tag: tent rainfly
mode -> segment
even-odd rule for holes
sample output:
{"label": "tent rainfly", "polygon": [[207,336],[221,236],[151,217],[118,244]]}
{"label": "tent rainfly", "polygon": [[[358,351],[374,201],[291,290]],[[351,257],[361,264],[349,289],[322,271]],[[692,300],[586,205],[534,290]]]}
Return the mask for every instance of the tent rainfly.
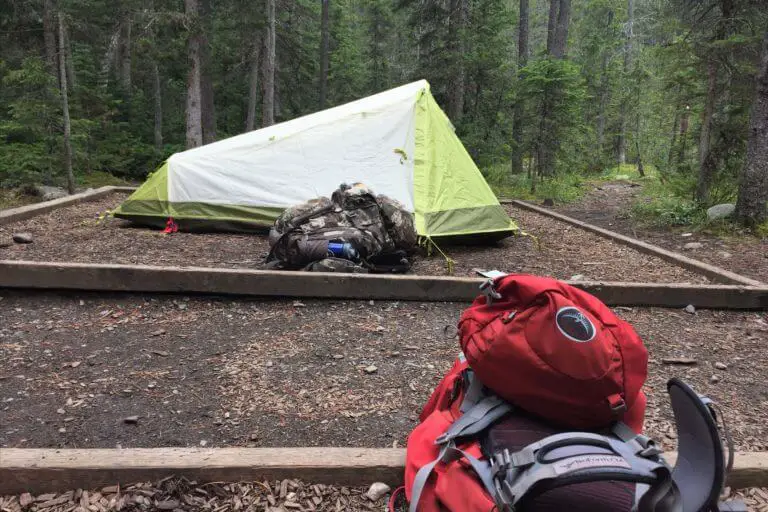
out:
{"label": "tent rainfly", "polygon": [[502,239],[517,230],[456,135],[451,123],[431,95],[428,82],[422,80],[333,108],[172,155],[149,179],[113,212],[115,216],[146,225],[162,227],[172,217],[181,229],[259,229],[270,226],[285,208],[331,192],[342,183],[362,182],[375,191],[401,201],[414,214],[417,233],[425,238],[479,235]]}

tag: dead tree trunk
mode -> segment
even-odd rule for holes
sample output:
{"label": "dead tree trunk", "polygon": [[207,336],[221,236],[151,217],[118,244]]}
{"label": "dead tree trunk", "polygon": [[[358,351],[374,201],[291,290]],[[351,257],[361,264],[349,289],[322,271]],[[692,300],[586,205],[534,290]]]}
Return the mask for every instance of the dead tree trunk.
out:
{"label": "dead tree trunk", "polygon": [[703,113],[699,147],[699,174],[696,192],[696,199],[703,204],[707,200],[715,168],[713,155],[711,155],[711,131],[716,98],[717,72],[717,66],[714,57],[710,57],[707,64],[707,94],[705,102],[705,108]]}
{"label": "dead tree trunk", "polygon": [[262,42],[260,36],[256,42],[253,49],[251,59],[251,66],[249,82],[249,92],[246,119],[246,131],[252,131],[255,127],[256,111],[258,100],[258,93],[261,58],[260,58]]}
{"label": "dead tree trunk", "polygon": [[736,218],[745,225],[754,227],[768,220],[768,70],[768,30],[764,36],[760,68],[758,72],[756,91],[750,118],[748,146],[745,164],[740,174],[738,197],[736,207]]}
{"label": "dead tree trunk", "polygon": [[[515,103],[513,117],[513,138],[514,144],[512,156],[512,174],[519,174],[523,172],[523,160],[524,156],[523,143],[523,129],[524,103],[522,97],[518,97]],[[527,64],[528,59],[529,25],[529,0],[519,0],[519,7],[518,53],[518,84],[524,79],[522,70]]]}
{"label": "dead tree trunk", "polygon": [[186,139],[187,149],[203,145],[201,100],[201,73],[200,50],[201,45],[199,21],[199,7],[198,0],[185,0],[185,15],[190,26],[190,30],[187,43],[188,63],[189,68],[188,75],[186,106]]}
{"label": "dead tree trunk", "polygon": [[[63,123],[64,162],[65,166],[68,192],[73,195],[75,191],[75,182],[73,172],[72,156],[71,137],[71,127],[69,110],[65,55],[63,51],[60,51],[58,60],[61,97],[62,101]],[[58,30],[59,48],[63,50],[65,43],[65,24],[63,12],[59,12],[58,17]]]}
{"label": "dead tree trunk", "polygon": [[276,25],[275,0],[266,0],[267,28],[265,38],[263,61],[263,79],[262,77],[263,91],[262,126],[270,126],[274,124],[275,101],[275,77],[276,45]]}
{"label": "dead tree trunk", "polygon": [[329,62],[329,7],[330,0],[321,0],[322,5],[321,22],[321,35],[320,58],[319,102],[320,109],[325,109],[327,98],[327,86]]}
{"label": "dead tree trunk", "polygon": [[154,141],[156,149],[161,150],[163,146],[162,121],[163,121],[162,98],[162,91],[160,74],[157,62],[153,62],[154,93]]}

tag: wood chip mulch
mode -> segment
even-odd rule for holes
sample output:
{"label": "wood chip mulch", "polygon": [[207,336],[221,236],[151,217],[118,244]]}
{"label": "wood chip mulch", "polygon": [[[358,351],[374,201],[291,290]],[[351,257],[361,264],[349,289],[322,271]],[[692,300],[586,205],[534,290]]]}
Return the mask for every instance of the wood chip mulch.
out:
{"label": "wood chip mulch", "polygon": [[287,512],[324,511],[329,512],[383,510],[387,495],[374,501],[365,495],[368,489],[305,483],[299,480],[229,483],[225,482],[199,483],[181,478],[167,478],[157,483],[139,483],[123,487],[115,485],[89,491],[81,489],[59,493],[49,493],[33,496],[27,493],[16,496],[0,496],[0,512],[77,512],[190,511],[234,512],[241,511]]}
{"label": "wood chip mulch", "polygon": [[[57,493],[48,493],[35,496],[28,493],[18,495],[0,496],[0,512],[98,512],[193,511],[236,512],[240,511],[293,512],[325,511],[329,512],[384,511],[390,494],[386,494],[374,501],[367,496],[365,488],[310,484],[297,480],[228,483],[220,482],[199,484],[182,478],[168,478],[156,483],[140,483],[123,487],[110,486],[90,491],[80,489]],[[768,488],[753,487],[736,491],[726,488],[720,499],[743,499],[750,512],[768,512]],[[406,508],[400,504],[396,511],[405,512]]]}
{"label": "wood chip mulch", "polygon": [[[167,236],[160,231],[133,227],[126,221],[110,218],[98,220],[104,213],[118,205],[126,196],[119,194],[96,201],[63,208],[23,221],[0,227],[0,259],[43,261],[53,261],[231,268],[262,268],[269,249],[266,236],[255,234],[207,234],[177,233]],[[493,246],[441,246],[442,250],[454,261],[453,274],[459,276],[473,276],[476,268],[549,275],[562,279],[653,282],[708,283],[708,278],[550,218],[508,206],[509,213],[531,237],[509,238]],[[448,273],[446,260],[435,250],[432,257],[415,256],[412,274],[443,275]],[[34,240],[29,244],[14,244],[10,240],[13,233],[30,233]]]}

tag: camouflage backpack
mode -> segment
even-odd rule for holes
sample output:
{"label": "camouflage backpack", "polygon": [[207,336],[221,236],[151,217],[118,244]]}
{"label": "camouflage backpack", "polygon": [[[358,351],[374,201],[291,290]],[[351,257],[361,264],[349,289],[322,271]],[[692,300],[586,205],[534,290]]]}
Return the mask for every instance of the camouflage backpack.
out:
{"label": "camouflage backpack", "polygon": [[[382,195],[376,196],[365,186],[359,183],[351,186],[343,184],[332,194],[331,199],[323,197],[286,209],[270,231],[271,252],[266,260],[271,268],[302,268],[315,271],[354,272],[379,271],[406,271],[409,267],[406,256],[416,245],[416,235],[411,214],[397,201]],[[335,257],[329,258],[329,245],[331,243],[349,243],[360,254],[356,261]],[[385,263],[377,265],[379,258],[385,258]],[[396,255],[395,265],[391,265],[392,255]]]}

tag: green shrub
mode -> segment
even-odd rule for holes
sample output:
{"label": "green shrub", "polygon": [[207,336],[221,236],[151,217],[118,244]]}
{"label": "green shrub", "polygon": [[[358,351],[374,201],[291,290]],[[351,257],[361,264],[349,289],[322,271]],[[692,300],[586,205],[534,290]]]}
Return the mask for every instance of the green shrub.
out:
{"label": "green shrub", "polygon": [[516,175],[510,174],[510,163],[505,163],[484,168],[484,174],[489,184],[499,198],[504,198],[537,201],[545,199],[551,199],[556,203],[568,203],[576,201],[584,195],[585,178],[575,173],[569,173],[542,180],[537,178],[535,191],[531,191],[531,181],[525,173]]}

